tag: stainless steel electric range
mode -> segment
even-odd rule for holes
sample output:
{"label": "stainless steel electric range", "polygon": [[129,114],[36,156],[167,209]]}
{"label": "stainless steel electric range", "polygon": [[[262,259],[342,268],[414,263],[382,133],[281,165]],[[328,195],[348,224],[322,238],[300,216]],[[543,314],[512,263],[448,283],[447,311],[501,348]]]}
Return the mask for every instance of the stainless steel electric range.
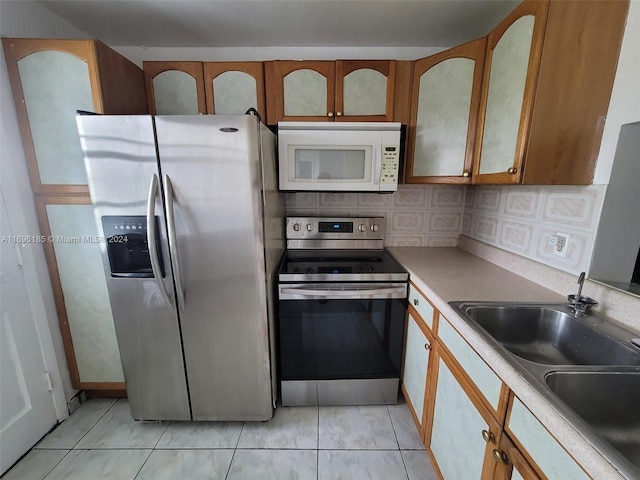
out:
{"label": "stainless steel electric range", "polygon": [[384,250],[385,219],[381,217],[358,218],[288,217],[286,221],[287,249],[278,273],[279,337],[279,365],[282,405],[342,405],[393,404],[397,402],[404,333],[408,277],[407,271]]}

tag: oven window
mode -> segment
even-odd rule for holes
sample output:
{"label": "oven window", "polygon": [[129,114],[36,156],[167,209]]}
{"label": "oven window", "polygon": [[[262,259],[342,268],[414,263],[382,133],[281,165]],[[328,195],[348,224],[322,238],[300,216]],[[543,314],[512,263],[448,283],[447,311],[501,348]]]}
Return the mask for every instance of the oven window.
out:
{"label": "oven window", "polygon": [[281,380],[369,379],[374,378],[395,378],[399,377],[404,331],[405,308],[404,299],[366,299],[330,300],[280,300],[279,330]]}

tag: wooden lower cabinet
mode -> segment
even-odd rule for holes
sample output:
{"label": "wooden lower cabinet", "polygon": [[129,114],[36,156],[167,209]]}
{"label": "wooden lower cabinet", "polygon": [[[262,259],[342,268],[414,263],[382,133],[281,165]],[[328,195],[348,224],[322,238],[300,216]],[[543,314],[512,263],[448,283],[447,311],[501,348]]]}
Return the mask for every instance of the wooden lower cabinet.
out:
{"label": "wooden lower cabinet", "polygon": [[437,372],[437,381],[433,403],[433,416],[431,430],[426,432],[429,455],[439,476],[446,480],[492,479],[496,463],[493,459],[493,451],[498,447],[502,430],[500,425],[485,407],[470,397],[464,387],[464,380],[459,378],[456,372],[457,367],[437,345],[434,361]]}
{"label": "wooden lower cabinet", "polygon": [[[429,300],[411,283],[407,335],[405,349],[402,390],[435,471],[441,480],[504,480],[508,479],[529,480],[549,479],[562,480],[586,480],[590,478],[569,454],[493,371]],[[418,310],[420,305],[430,308]],[[423,316],[430,320],[428,325]]]}

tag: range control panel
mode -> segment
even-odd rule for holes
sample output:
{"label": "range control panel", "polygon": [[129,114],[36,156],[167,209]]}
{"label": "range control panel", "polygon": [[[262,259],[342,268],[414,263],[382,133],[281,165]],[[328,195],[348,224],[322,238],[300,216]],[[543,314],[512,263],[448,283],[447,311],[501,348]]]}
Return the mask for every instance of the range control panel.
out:
{"label": "range control panel", "polygon": [[376,240],[384,238],[385,228],[385,217],[287,217],[286,222],[286,239],[302,239],[306,240],[321,239],[362,240]]}

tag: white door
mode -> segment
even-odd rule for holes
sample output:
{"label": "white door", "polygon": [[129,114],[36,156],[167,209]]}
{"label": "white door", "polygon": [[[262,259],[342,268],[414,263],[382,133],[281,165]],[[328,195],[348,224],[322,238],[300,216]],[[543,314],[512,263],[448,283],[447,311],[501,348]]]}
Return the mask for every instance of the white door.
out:
{"label": "white door", "polygon": [[4,473],[13,463],[25,453],[56,423],[57,419],[35,320],[27,292],[27,287],[22,270],[21,242],[16,244],[13,231],[9,222],[3,194],[0,188],[0,474]]}

